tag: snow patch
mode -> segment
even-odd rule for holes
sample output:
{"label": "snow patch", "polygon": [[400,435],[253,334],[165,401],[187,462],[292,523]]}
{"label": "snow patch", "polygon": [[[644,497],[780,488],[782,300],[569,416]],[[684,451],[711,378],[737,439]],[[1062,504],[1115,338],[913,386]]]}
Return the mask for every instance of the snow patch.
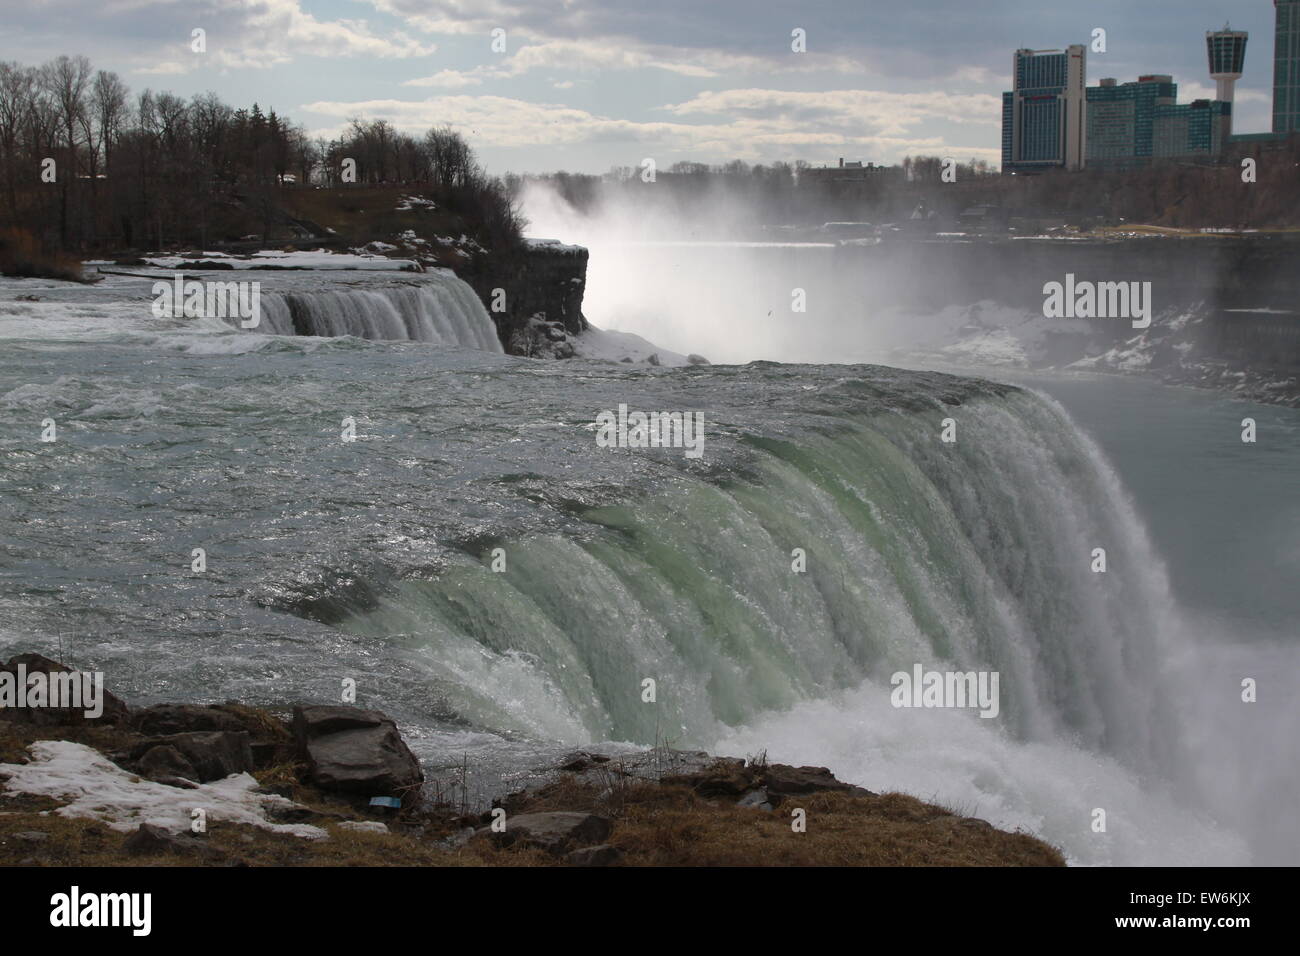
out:
{"label": "snow patch", "polygon": [[536,238],[527,238],[523,240],[530,249],[541,250],[566,254],[579,254],[586,251],[585,247],[577,245],[563,243],[556,239]]}
{"label": "snow patch", "polygon": [[67,741],[37,741],[29,747],[33,760],[27,764],[0,764],[0,776],[7,791],[72,801],[52,812],[62,817],[95,819],[118,831],[130,832],[147,823],[175,832],[189,832],[193,808],[204,808],[208,820],[252,825],[270,831],[311,839],[327,838],[325,830],[306,824],[274,824],[265,817],[266,808],[291,808],[298,805],[279,795],[257,793],[258,781],[245,772],[187,790],[146,780],[126,772],[97,751],[85,745]]}
{"label": "snow patch", "polygon": [[[206,252],[183,256],[173,255],[145,257],[144,261],[148,264],[165,268],[178,268],[184,263],[199,260],[227,263],[235,270],[259,269],[269,266],[291,267],[304,269],[347,270],[416,271],[419,267],[413,260],[389,258],[381,255],[367,254],[361,250],[355,250],[351,253],[336,253],[323,249],[297,251],[263,250],[246,257],[236,257],[220,252]],[[381,244],[392,250],[397,247]]]}
{"label": "snow patch", "polygon": [[[570,338],[576,358],[638,364],[655,364],[671,367],[680,367],[692,364],[686,356],[659,347],[638,335],[626,332],[602,330],[590,325],[587,330]],[[651,356],[657,356],[657,362],[651,360]]]}

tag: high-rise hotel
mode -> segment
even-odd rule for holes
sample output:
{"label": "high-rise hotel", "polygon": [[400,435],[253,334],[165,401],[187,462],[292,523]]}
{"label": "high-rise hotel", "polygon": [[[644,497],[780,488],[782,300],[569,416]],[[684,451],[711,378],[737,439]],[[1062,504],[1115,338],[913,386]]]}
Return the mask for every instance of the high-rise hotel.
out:
{"label": "high-rise hotel", "polygon": [[1084,168],[1085,155],[1086,119],[1086,48],[1082,45],[1073,45],[1064,50],[1016,50],[1013,61],[1013,90],[1003,94],[1003,171],[1037,171],[1057,167],[1073,170]]}

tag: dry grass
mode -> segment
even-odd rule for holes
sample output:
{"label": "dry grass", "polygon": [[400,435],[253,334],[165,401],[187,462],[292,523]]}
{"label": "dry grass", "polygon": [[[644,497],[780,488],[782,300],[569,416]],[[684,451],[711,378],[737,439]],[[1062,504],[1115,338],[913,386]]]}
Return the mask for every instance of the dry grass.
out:
{"label": "dry grass", "polygon": [[46,250],[38,240],[26,231],[15,227],[0,228],[0,273],[7,276],[33,278],[46,278],[83,283],[94,281],[84,276],[80,261],[73,256]]}
{"label": "dry grass", "polygon": [[[353,186],[344,188],[302,188],[281,190],[277,197],[280,205],[292,216],[334,229],[339,239],[359,243],[381,238],[389,239],[411,229],[419,237],[429,239],[436,235],[456,237],[474,231],[462,217],[437,209],[427,211],[418,208],[399,212],[395,207],[403,195],[423,195],[420,187]],[[452,267],[461,260],[459,254],[448,247],[433,245],[428,251]]]}

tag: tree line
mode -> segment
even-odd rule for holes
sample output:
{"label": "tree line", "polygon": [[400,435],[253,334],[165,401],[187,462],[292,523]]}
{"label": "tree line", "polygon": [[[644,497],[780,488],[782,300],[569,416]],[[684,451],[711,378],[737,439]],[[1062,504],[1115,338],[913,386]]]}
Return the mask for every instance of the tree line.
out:
{"label": "tree line", "polygon": [[[908,155],[897,166],[873,168],[814,166],[804,161],[751,165],[738,161],[715,165],[682,161],[657,171],[649,182],[642,167],[616,167],[602,175],[559,173],[506,179],[513,189],[520,190],[530,181],[544,181],[576,208],[589,212],[603,202],[634,198],[638,206],[657,208],[725,230],[738,221],[716,213],[743,213],[742,225],[814,226],[833,221],[897,222],[919,211],[951,221],[972,205],[1000,206],[1016,216],[1062,220],[1083,225],[1143,223],[1182,228],[1293,228],[1300,225],[1300,135],[1279,143],[1235,145],[1215,163],[1169,160],[1127,169],[1054,170],[1031,176],[1006,176],[984,160],[952,164],[948,182],[944,179],[945,157]],[[1248,175],[1242,163],[1248,158],[1255,162]]]}
{"label": "tree line", "polygon": [[289,186],[405,183],[418,186],[443,206],[481,226],[479,239],[489,246],[517,242],[522,221],[503,185],[485,172],[460,134],[449,128],[432,129],[419,138],[395,129],[385,120],[353,119],[336,139],[312,138],[304,128],[271,109],[232,107],[210,92],[187,98],[148,89],[133,95],[117,73],[95,69],[85,56],[61,56],[38,67],[0,61],[0,206],[4,220],[53,249],[80,252],[119,247],[141,248],[239,238],[224,233],[234,224],[262,223],[266,234],[283,215],[277,205],[277,192]]}

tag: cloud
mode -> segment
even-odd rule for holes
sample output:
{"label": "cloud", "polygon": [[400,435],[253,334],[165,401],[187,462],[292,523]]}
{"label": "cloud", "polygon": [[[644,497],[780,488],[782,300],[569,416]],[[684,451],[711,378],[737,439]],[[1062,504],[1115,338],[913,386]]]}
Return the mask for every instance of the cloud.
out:
{"label": "cloud", "polygon": [[[109,0],[90,6],[83,0],[46,0],[5,10],[5,37],[41,54],[76,52],[92,37],[95,56],[120,56],[129,72],[162,75],[187,73],[208,65],[228,69],[264,68],[290,62],[302,56],[329,57],[405,58],[428,55],[438,47],[401,31],[379,34],[363,19],[322,20],[302,9],[302,0]],[[192,31],[198,27],[206,32],[206,52],[191,50]],[[80,38],[69,51],[67,37],[73,30]],[[54,33],[50,24],[74,25]]]}
{"label": "cloud", "polygon": [[402,86],[419,87],[430,87],[454,89],[480,85],[483,80],[471,72],[464,72],[446,69],[433,75],[404,81]]}
{"label": "cloud", "polygon": [[[489,95],[449,95],[420,100],[321,101],[304,104],[302,110],[339,120],[338,125],[316,131],[316,135],[335,136],[350,117],[385,118],[398,128],[414,133],[446,123],[464,132],[476,148],[525,149],[540,147],[571,148],[599,144],[626,147],[629,165],[653,155],[662,164],[687,157],[712,161],[737,158],[753,161],[859,154],[874,161],[893,162],[908,154],[950,154],[995,160],[1001,155],[996,148],[951,147],[941,136],[917,134],[912,128],[928,117],[964,117],[967,122],[996,122],[996,118],[974,121],[961,107],[992,103],[995,97],[959,97],[942,94],[876,94],[845,91],[841,94],[801,94],[761,90],[739,90],[699,96],[689,102],[663,108],[679,119],[640,121],[604,116],[570,106]],[[732,114],[722,122],[687,122],[680,118],[715,112],[725,103]],[[814,102],[819,95],[828,97],[822,105]]]}
{"label": "cloud", "polygon": [[[535,69],[608,70],[656,69],[696,78],[713,78],[727,73],[790,72],[864,73],[864,59],[815,43],[803,54],[791,52],[790,26],[785,23],[755,34],[753,11],[725,10],[726,4],[705,4],[661,1],[655,10],[624,0],[595,4],[587,0],[482,0],[468,6],[456,0],[369,0],[377,10],[402,18],[410,27],[434,34],[481,35],[485,57],[503,57],[501,65],[479,68],[495,76],[517,76]],[[490,53],[490,32],[499,28],[506,31],[506,54]],[[820,34],[824,41],[836,35],[827,29]]]}
{"label": "cloud", "polygon": [[705,114],[720,114],[755,118],[764,117],[774,122],[804,127],[837,126],[845,128],[866,127],[888,136],[902,135],[915,126],[934,120],[973,125],[999,125],[1001,120],[1001,98],[987,94],[956,94],[939,91],[918,93],[899,93],[870,90],[845,90],[818,92],[757,89],[732,89],[700,93],[684,103],[660,107],[665,111],[681,117]]}

